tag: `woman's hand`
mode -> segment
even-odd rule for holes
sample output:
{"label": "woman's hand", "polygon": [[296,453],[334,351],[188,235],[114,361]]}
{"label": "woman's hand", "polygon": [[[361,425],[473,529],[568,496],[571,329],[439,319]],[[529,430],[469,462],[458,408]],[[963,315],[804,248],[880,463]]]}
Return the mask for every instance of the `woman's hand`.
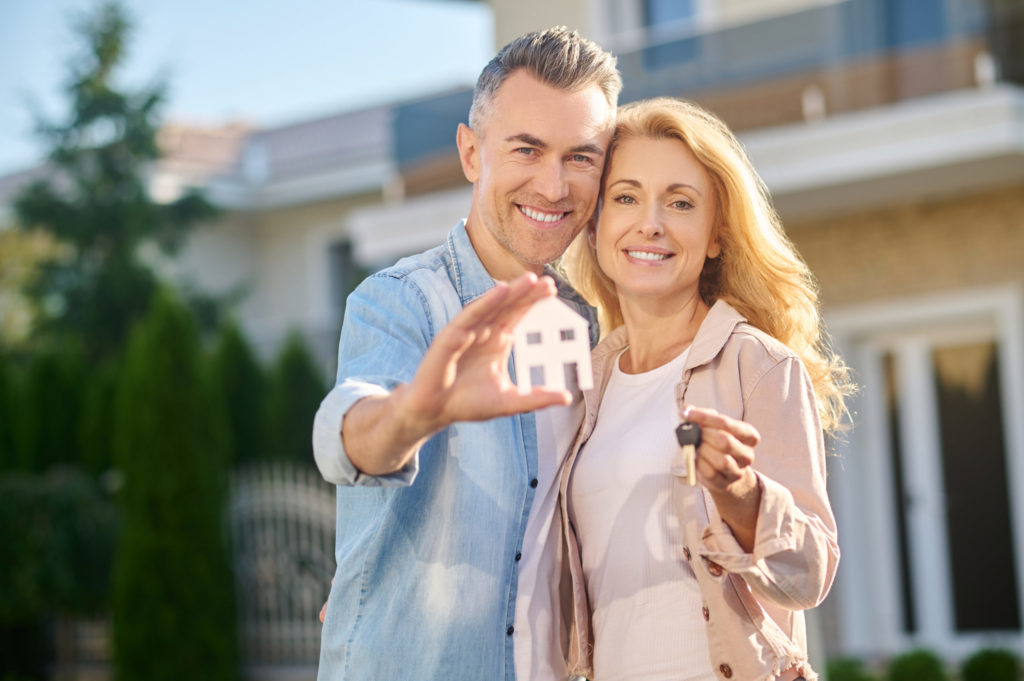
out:
{"label": "woman's hand", "polygon": [[753,468],[756,447],[760,441],[760,434],[752,425],[722,414],[714,410],[686,405],[680,412],[681,419],[700,425],[702,431],[701,444],[697,450],[696,467],[698,481],[709,491],[724,522],[729,526],[740,545],[748,552],[753,548],[761,491],[757,475]]}

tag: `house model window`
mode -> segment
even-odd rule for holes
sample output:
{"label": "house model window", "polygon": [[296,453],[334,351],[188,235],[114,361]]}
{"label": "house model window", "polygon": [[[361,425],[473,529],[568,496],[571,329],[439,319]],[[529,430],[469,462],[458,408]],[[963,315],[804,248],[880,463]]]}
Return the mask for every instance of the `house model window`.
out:
{"label": "house model window", "polygon": [[534,387],[542,386],[553,389],[588,389],[593,387],[588,322],[558,298],[546,298],[533,305],[514,330],[513,356],[517,383],[520,393],[527,393]]}

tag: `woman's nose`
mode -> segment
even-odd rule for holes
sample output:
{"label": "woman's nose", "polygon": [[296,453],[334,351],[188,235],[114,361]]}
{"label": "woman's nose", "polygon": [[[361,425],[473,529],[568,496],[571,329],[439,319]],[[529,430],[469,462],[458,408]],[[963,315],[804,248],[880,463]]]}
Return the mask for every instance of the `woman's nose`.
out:
{"label": "woman's nose", "polygon": [[651,237],[657,236],[664,233],[664,229],[662,225],[660,213],[655,207],[646,211],[643,217],[643,220],[640,225],[639,230],[644,236]]}

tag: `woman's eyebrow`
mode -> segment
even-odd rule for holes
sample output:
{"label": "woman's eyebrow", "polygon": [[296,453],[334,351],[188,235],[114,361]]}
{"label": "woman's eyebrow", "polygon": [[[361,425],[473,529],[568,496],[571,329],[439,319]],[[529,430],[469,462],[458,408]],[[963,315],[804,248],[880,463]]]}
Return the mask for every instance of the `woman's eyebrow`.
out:
{"label": "woman's eyebrow", "polygon": [[[701,197],[704,194],[696,187],[687,183],[673,183],[666,188],[667,193],[668,192],[676,191],[682,189],[690,189]],[[625,184],[638,189],[643,188],[640,182],[633,179],[624,178],[616,180],[608,185],[606,186],[609,188],[613,187],[618,184]]]}
{"label": "woman's eyebrow", "polygon": [[668,186],[666,191],[674,191],[685,188],[693,191],[697,193],[698,195],[703,196],[702,192],[696,187],[690,184],[686,183],[675,183]]}

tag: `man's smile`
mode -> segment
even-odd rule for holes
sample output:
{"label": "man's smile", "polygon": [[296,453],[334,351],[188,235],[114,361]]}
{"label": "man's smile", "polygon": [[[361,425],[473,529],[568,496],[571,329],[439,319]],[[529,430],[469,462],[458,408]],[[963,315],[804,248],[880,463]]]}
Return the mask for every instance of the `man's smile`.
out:
{"label": "man's smile", "polygon": [[569,211],[559,211],[555,212],[549,211],[543,211],[532,207],[516,204],[521,213],[532,220],[543,223],[552,224],[558,222],[568,215]]}

